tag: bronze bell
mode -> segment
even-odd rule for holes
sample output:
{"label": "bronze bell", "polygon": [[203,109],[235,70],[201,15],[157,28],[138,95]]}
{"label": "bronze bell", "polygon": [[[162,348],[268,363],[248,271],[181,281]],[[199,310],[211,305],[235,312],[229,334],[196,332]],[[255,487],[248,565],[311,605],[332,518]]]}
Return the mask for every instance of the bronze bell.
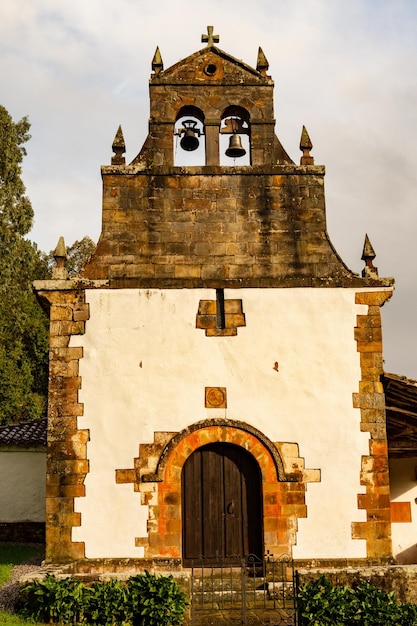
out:
{"label": "bronze bell", "polygon": [[181,138],[180,145],[183,150],[188,151],[192,151],[196,150],[199,146],[199,141],[194,131],[190,128],[186,128],[183,137]]}
{"label": "bronze bell", "polygon": [[243,157],[246,153],[246,151],[242,145],[240,135],[234,133],[230,138],[229,142],[229,146],[225,153],[228,157],[235,158]]}

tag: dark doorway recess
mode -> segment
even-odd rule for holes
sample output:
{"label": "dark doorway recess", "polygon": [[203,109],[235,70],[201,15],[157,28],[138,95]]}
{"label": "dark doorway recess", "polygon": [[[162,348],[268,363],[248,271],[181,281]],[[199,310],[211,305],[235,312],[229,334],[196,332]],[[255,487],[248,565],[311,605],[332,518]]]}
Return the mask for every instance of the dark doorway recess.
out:
{"label": "dark doorway recess", "polygon": [[263,553],[262,496],[262,484],[260,468],[253,456],[241,447],[225,443],[213,443],[195,450],[185,462],[182,473],[183,562],[185,566],[200,564],[222,565],[251,554],[261,557]]}

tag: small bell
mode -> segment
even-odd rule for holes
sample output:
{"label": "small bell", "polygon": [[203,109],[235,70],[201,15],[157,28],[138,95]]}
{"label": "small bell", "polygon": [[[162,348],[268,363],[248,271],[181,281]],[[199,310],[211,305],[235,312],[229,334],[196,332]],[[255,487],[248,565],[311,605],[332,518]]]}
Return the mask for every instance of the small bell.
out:
{"label": "small bell", "polygon": [[180,143],[181,148],[186,151],[192,151],[196,150],[199,146],[199,141],[198,136],[200,135],[200,131],[197,127],[197,121],[190,119],[188,119],[183,121],[183,128],[179,130],[178,134],[180,135],[183,134]]}
{"label": "small bell", "polygon": [[240,135],[234,133],[230,138],[229,142],[229,146],[225,152],[226,156],[233,158],[238,158],[244,156],[246,153],[246,151],[242,145]]}
{"label": "small bell", "polygon": [[192,151],[196,150],[199,146],[199,141],[194,131],[190,128],[186,128],[183,137],[181,138],[180,145],[183,150],[188,151]]}

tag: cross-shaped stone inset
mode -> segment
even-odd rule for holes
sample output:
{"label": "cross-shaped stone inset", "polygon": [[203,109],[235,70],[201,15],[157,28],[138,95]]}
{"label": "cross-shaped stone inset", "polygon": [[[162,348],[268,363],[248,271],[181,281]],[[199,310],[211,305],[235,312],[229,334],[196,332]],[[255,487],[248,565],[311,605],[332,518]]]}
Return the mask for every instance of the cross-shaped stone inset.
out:
{"label": "cross-shaped stone inset", "polygon": [[214,26],[207,26],[207,35],[203,34],[201,38],[201,42],[206,43],[207,41],[207,46],[211,46],[215,43],[219,43],[219,35],[213,35]]}
{"label": "cross-shaped stone inset", "polygon": [[246,326],[245,314],[243,313],[242,300],[238,299],[233,299],[229,300],[224,298],[224,289],[216,289],[216,300],[200,300],[196,320],[196,328],[205,330],[206,337],[215,337],[236,336],[238,327]]}

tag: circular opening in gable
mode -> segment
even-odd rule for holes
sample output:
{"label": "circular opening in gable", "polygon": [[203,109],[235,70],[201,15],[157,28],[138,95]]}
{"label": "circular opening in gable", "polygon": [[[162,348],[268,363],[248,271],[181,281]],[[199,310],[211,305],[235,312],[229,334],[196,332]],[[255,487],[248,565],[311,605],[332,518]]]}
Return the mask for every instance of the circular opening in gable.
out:
{"label": "circular opening in gable", "polygon": [[212,76],[216,73],[217,69],[217,65],[211,63],[207,65],[204,70],[205,72],[208,76]]}

